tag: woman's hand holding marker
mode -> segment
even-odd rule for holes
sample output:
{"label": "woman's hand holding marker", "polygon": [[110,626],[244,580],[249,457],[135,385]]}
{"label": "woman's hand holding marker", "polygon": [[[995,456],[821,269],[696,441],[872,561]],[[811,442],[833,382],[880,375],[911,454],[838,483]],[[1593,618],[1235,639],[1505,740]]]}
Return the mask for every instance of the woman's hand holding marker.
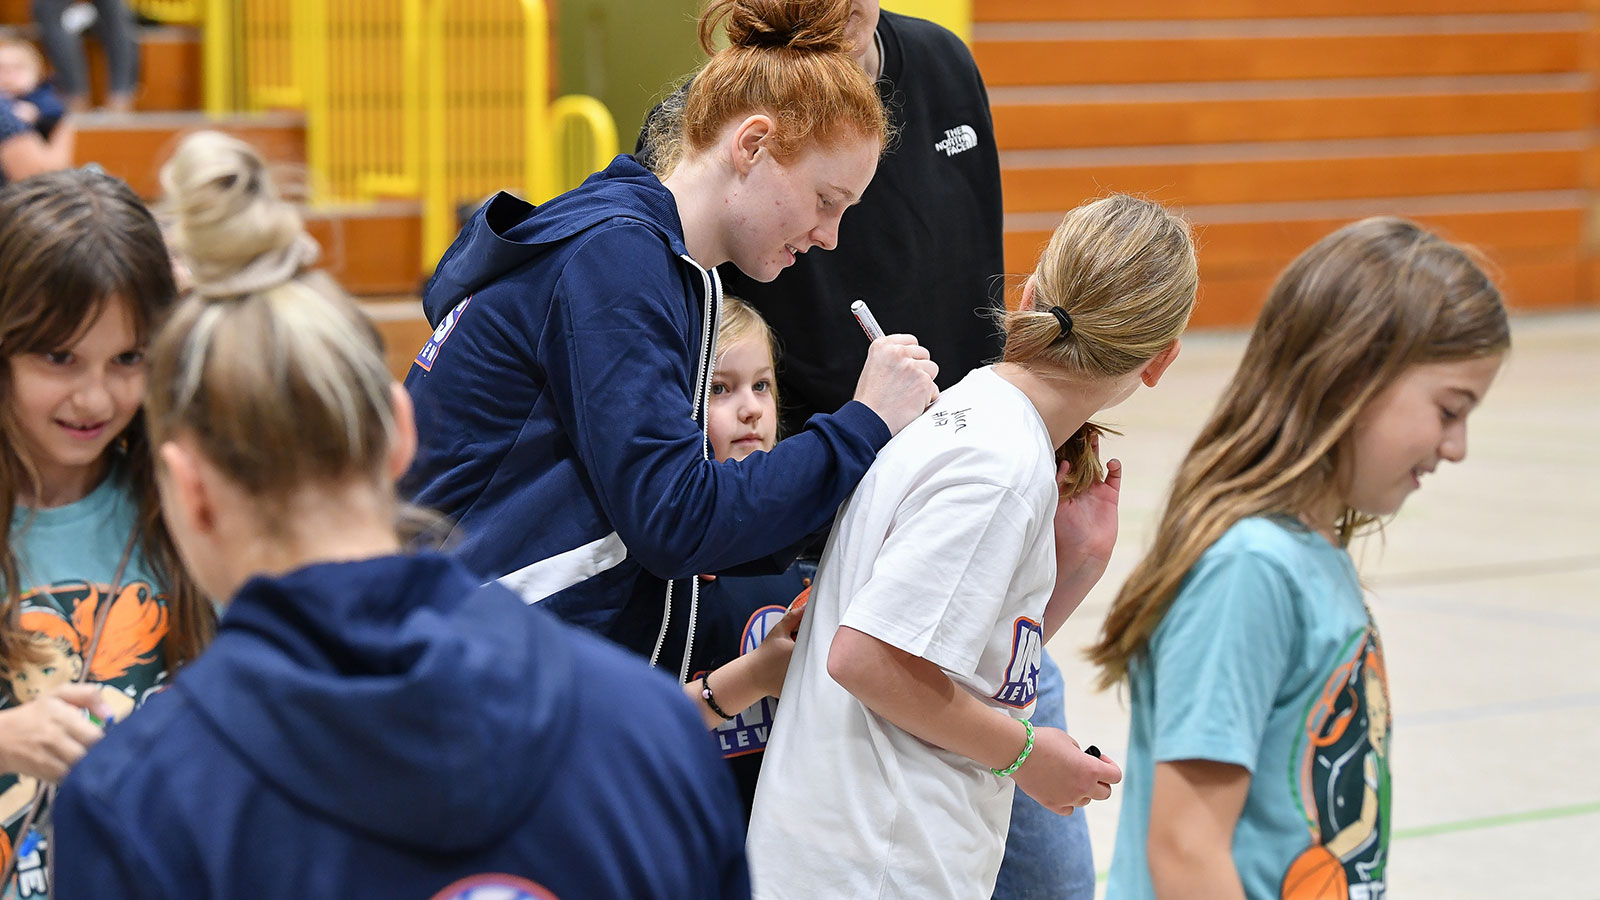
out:
{"label": "woman's hand holding marker", "polygon": [[[939,369],[927,350],[918,344],[913,335],[893,334],[874,338],[853,398],[869,407],[885,422],[892,435],[898,433],[937,399],[938,389],[934,381]],[[881,330],[863,301],[857,300],[851,309],[869,336]]]}
{"label": "woman's hand holding marker", "polygon": [[1084,752],[1075,739],[1060,729],[1049,727],[1036,728],[1035,748],[1028,758],[1012,777],[1018,788],[1052,812],[1065,815],[1092,801],[1109,799],[1113,786],[1122,780],[1122,770],[1106,756]]}

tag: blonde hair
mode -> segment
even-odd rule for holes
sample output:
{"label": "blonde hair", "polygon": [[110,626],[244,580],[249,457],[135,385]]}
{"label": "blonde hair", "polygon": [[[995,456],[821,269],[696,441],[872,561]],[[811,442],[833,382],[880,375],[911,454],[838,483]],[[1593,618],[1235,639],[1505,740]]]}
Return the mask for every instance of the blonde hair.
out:
{"label": "blonde hair", "polygon": [[[57,351],[71,345],[116,299],[126,304],[141,342],[170,314],[177,297],[167,250],[153,216],[126,183],[100,172],[69,170],[40,175],[0,188],[0,352],[4,357]],[[174,669],[198,656],[214,632],[215,618],[211,606],[187,574],[161,514],[148,438],[145,414],[136,415],[107,452],[121,456],[120,477],[137,504],[142,553],[168,593],[171,628],[166,641],[166,664]],[[7,408],[0,420],[0,488],[0,578],[4,583],[4,599],[0,603],[0,667],[37,661],[28,634],[20,627],[21,581],[12,523],[20,494],[40,492],[38,462],[27,458],[14,413],[9,365],[0,364],[0,404]]]}
{"label": "blonde hair", "polygon": [[[1054,370],[1092,379],[1107,379],[1127,375],[1162,352],[1180,336],[1189,321],[1198,288],[1198,265],[1190,227],[1182,218],[1156,203],[1129,195],[1116,194],[1073,208],[1054,231],[1032,277],[1033,309],[1000,312],[1006,339],[1003,361],[1046,371]],[[1073,463],[1063,494],[1071,497],[1105,476],[1091,439],[1107,429],[1088,422],[1058,450],[1058,459]],[[1061,309],[1073,323],[1069,333],[1052,309]]]}
{"label": "blonde hair", "polygon": [[[742,340],[753,339],[761,341],[775,371],[780,357],[780,349],[777,336],[769,324],[757,309],[742,299],[731,296],[723,296],[717,344],[723,351]],[[775,405],[780,401],[775,378],[770,391]]]}
{"label": "blonde hair", "polygon": [[307,268],[317,253],[294,208],[282,200],[262,159],[250,145],[221,133],[203,132],[188,136],[160,174],[173,218],[172,242],[193,274],[195,286],[151,348],[147,410],[154,444],[181,433],[192,436],[211,463],[261,505],[268,529],[285,528],[285,504],[298,487],[363,478],[384,486],[385,459],[397,435],[388,374],[376,329],[332,280]]}
{"label": "blonde hair", "polygon": [[[1288,266],[1271,290],[1234,377],[1179,470],[1153,546],[1123,586],[1088,657],[1100,667],[1102,688],[1125,679],[1131,658],[1144,649],[1192,566],[1233,525],[1246,517],[1275,514],[1299,516],[1334,489],[1348,467],[1348,434],[1365,404],[1413,365],[1500,355],[1510,347],[1509,325],[1498,289],[1466,251],[1403,219],[1379,216],[1343,227],[1316,243]],[[1345,507],[1335,526],[1342,545],[1375,520]]]}
{"label": "blonde hair", "polygon": [[[848,136],[866,137],[882,147],[889,139],[889,124],[876,88],[851,55],[847,34],[851,0],[711,0],[699,22],[700,43],[711,57],[684,91],[675,92],[652,119],[647,140],[657,174],[666,177],[688,153],[702,151],[713,145],[725,124],[737,118],[762,112],[772,116],[777,125],[766,145],[778,160],[787,160],[808,146],[835,146]],[[729,47],[715,51],[714,34],[725,21]]]}

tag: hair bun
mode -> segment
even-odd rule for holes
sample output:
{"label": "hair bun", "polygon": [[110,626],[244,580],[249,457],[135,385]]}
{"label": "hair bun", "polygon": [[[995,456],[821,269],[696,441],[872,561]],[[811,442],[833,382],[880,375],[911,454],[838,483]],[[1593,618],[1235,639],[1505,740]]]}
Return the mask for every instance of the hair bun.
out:
{"label": "hair bun", "polygon": [[286,282],[315,262],[321,250],[306,232],[298,209],[281,198],[263,159],[251,144],[220,132],[204,131],[186,136],[160,174],[166,205],[172,219],[172,242],[192,273],[195,291],[206,297],[224,297],[252,293]]}
{"label": "hair bun", "polygon": [[850,15],[850,0],[712,0],[701,20],[701,42],[708,52],[712,51],[711,39],[719,22],[726,20],[725,30],[731,47],[770,50],[789,49],[799,51],[825,53],[847,53],[850,49],[847,28]]}

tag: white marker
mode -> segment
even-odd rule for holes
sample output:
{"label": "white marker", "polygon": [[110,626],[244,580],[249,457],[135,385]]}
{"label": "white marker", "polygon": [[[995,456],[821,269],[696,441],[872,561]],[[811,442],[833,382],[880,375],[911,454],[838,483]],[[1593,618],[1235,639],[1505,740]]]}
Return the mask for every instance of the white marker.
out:
{"label": "white marker", "polygon": [[876,320],[864,300],[858,299],[852,303],[850,308],[852,313],[870,340],[875,340],[884,337],[885,333]]}

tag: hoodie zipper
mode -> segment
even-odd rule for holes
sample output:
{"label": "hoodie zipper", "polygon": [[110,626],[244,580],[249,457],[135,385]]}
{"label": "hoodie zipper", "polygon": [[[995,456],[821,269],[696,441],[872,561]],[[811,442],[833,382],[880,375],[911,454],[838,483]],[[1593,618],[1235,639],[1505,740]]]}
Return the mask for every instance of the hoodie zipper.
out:
{"label": "hoodie zipper", "polygon": [[[702,267],[691,257],[685,254],[680,257],[693,265],[702,277],[705,298],[700,345],[700,358],[697,369],[692,415],[702,426],[702,460],[709,460],[709,397],[719,338],[722,291],[720,277],[715,270]],[[687,683],[697,621],[700,584],[699,576],[690,576],[691,598],[688,626],[679,675],[679,683]],[[657,667],[671,617],[674,582],[669,579],[666,586],[662,622],[650,659],[650,666]]]}

